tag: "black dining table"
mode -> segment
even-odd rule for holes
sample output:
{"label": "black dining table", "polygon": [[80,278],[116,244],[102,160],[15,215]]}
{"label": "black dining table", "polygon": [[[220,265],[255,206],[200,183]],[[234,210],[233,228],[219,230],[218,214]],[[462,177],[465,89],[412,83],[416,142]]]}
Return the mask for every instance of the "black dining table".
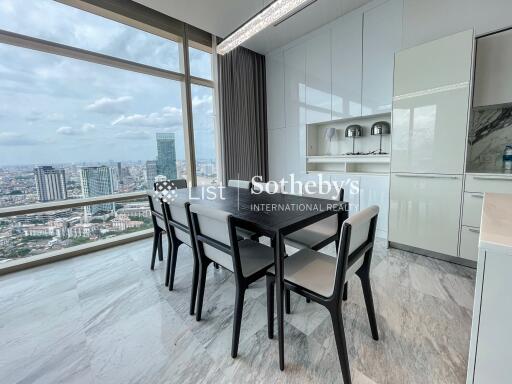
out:
{"label": "black dining table", "polygon": [[269,237],[274,245],[274,255],[276,278],[276,295],[278,328],[279,360],[280,369],[284,371],[284,305],[283,294],[284,290],[283,273],[285,253],[285,243],[284,238],[289,234],[335,214],[339,214],[343,222],[348,216],[348,203],[337,201],[282,193],[270,194],[264,192],[257,194],[247,189],[228,187],[199,187],[173,190],[170,198],[186,199],[192,204],[205,204],[211,207],[228,212],[233,216],[239,219],[242,227],[259,235]]}

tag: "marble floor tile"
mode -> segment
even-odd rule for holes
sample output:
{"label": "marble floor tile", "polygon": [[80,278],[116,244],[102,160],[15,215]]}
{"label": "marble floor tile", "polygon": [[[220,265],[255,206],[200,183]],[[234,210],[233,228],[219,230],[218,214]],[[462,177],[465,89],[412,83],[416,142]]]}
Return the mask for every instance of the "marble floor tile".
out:
{"label": "marble floor tile", "polygon": [[[84,383],[88,384],[151,383],[332,383],[343,382],[330,317],[324,308],[292,293],[292,314],[285,316],[285,371],[279,371],[277,340],[267,338],[266,295],[264,279],[257,282],[246,292],[238,359],[230,358],[235,289],[234,275],[227,271],[210,268],[207,277],[202,321],[198,322],[188,314],[192,276],[192,253],[187,246],[180,247],[177,265],[174,291],[170,292],[164,285],[166,260],[156,262],[154,272],[149,269],[152,241],[146,240],[1,277],[0,284],[0,383]],[[349,296],[342,308],[353,384],[441,384],[464,383],[469,345],[475,273],[472,269],[386,247],[386,242],[378,240],[375,247],[371,277],[380,338],[376,341],[372,339],[362,291],[357,276],[349,281]],[[333,245],[321,251],[334,255]],[[164,241],[164,256],[168,250]],[[289,254],[297,251],[289,247]]]}

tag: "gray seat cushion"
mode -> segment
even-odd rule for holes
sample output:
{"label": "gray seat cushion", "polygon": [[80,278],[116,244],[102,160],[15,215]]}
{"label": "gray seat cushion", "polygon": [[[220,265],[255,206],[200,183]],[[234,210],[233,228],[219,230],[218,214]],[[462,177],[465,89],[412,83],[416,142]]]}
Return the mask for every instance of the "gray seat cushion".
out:
{"label": "gray seat cushion", "polygon": [[[288,281],[325,297],[329,297],[333,294],[334,288],[337,259],[322,253],[308,249],[303,249],[284,260],[284,278]],[[346,280],[350,279],[362,265],[365,257],[361,257],[347,269]],[[273,266],[269,271],[275,275],[275,270]]]}
{"label": "gray seat cushion", "polygon": [[292,233],[285,237],[286,244],[298,249],[307,248],[311,248],[325,240],[335,235],[337,231],[337,222],[338,220],[337,215],[329,217],[302,229]]}

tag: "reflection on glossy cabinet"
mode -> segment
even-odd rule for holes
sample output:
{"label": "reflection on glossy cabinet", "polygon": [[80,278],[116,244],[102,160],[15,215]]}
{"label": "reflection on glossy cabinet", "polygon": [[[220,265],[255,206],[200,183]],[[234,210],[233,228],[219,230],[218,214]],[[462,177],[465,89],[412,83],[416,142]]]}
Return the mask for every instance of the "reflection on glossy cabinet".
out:
{"label": "reflection on glossy cabinet", "polygon": [[379,237],[387,237],[388,227],[389,199],[389,175],[360,175],[360,209],[362,210],[373,205],[379,206],[379,215],[377,227],[377,230]]}
{"label": "reflection on glossy cabinet", "polygon": [[283,127],[281,129],[268,130],[268,150],[269,172],[269,176],[270,180],[279,180],[286,174],[287,170],[287,154],[284,148],[286,148],[285,141],[286,135],[286,131]]}
{"label": "reflection on glossy cabinet", "polygon": [[331,34],[329,29],[312,36],[306,43],[306,119],[307,123],[312,123],[331,120]]}
{"label": "reflection on glossy cabinet", "polygon": [[363,71],[362,94],[362,115],[369,115],[391,111],[393,87],[394,54],[401,49],[402,24],[402,16],[403,0],[390,0],[364,13],[363,40]]}
{"label": "reflection on glossy cabinet", "polygon": [[277,50],[266,56],[267,107],[268,123],[269,129],[283,128],[285,125],[285,107],[284,103],[285,98],[284,93],[284,56],[282,50]]}
{"label": "reflection on glossy cabinet", "polygon": [[362,13],[353,13],[341,17],[332,27],[332,36],[331,40],[332,44],[332,119],[338,119],[361,115],[361,92],[362,70],[362,31],[363,17]]}
{"label": "reflection on glossy cabinet", "polygon": [[331,182],[335,182],[342,186],[344,190],[344,200],[349,203],[349,215],[352,215],[360,210],[359,206],[359,202],[360,194],[359,195],[361,181],[359,176],[355,175],[348,174],[346,175],[331,175],[330,178]]}
{"label": "reflection on glossy cabinet", "polygon": [[391,172],[460,174],[464,173],[464,165],[466,141],[468,104],[469,98],[469,85],[463,85],[455,89],[424,94],[395,100],[393,105],[392,156]]}
{"label": "reflection on glossy cabinet", "polygon": [[391,179],[389,217],[389,241],[417,248],[457,257],[462,185],[462,176],[406,174],[392,174]]}
{"label": "reflection on glossy cabinet", "polygon": [[285,123],[287,127],[294,126],[305,123],[306,87],[305,81],[306,49],[305,43],[300,44],[288,49],[284,52],[285,88]]}

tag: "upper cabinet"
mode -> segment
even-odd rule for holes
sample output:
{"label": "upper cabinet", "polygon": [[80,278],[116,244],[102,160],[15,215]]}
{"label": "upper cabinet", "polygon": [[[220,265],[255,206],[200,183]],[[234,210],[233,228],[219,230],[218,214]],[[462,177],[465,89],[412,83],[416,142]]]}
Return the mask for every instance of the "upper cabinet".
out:
{"label": "upper cabinet", "polygon": [[306,95],[306,123],[312,123],[331,120],[331,35],[329,29],[313,35],[306,43]]}
{"label": "upper cabinet", "polygon": [[271,53],[266,56],[267,107],[268,123],[268,129],[274,129],[283,128],[285,125],[285,110],[284,99],[285,101],[284,90],[285,83],[284,76],[284,56],[282,50],[278,50]]}
{"label": "upper cabinet", "polygon": [[512,74],[511,70],[512,56],[512,30],[508,30],[503,32],[483,37],[477,40],[475,76],[474,99],[472,104],[476,107],[512,103]]}
{"label": "upper cabinet", "polygon": [[351,117],[361,116],[361,91],[362,69],[362,39],[363,17],[362,13],[353,13],[341,17],[333,26],[331,31],[332,55],[332,118],[337,119]]}
{"label": "upper cabinet", "polygon": [[285,87],[284,91],[285,101],[285,122],[287,127],[296,127],[305,123],[306,113],[306,45],[302,43],[284,51],[284,69]]}
{"label": "upper cabinet", "polygon": [[391,111],[393,88],[393,78],[394,54],[401,49],[403,0],[390,0],[364,13],[363,34],[363,64],[362,87],[362,115],[369,115]]}

